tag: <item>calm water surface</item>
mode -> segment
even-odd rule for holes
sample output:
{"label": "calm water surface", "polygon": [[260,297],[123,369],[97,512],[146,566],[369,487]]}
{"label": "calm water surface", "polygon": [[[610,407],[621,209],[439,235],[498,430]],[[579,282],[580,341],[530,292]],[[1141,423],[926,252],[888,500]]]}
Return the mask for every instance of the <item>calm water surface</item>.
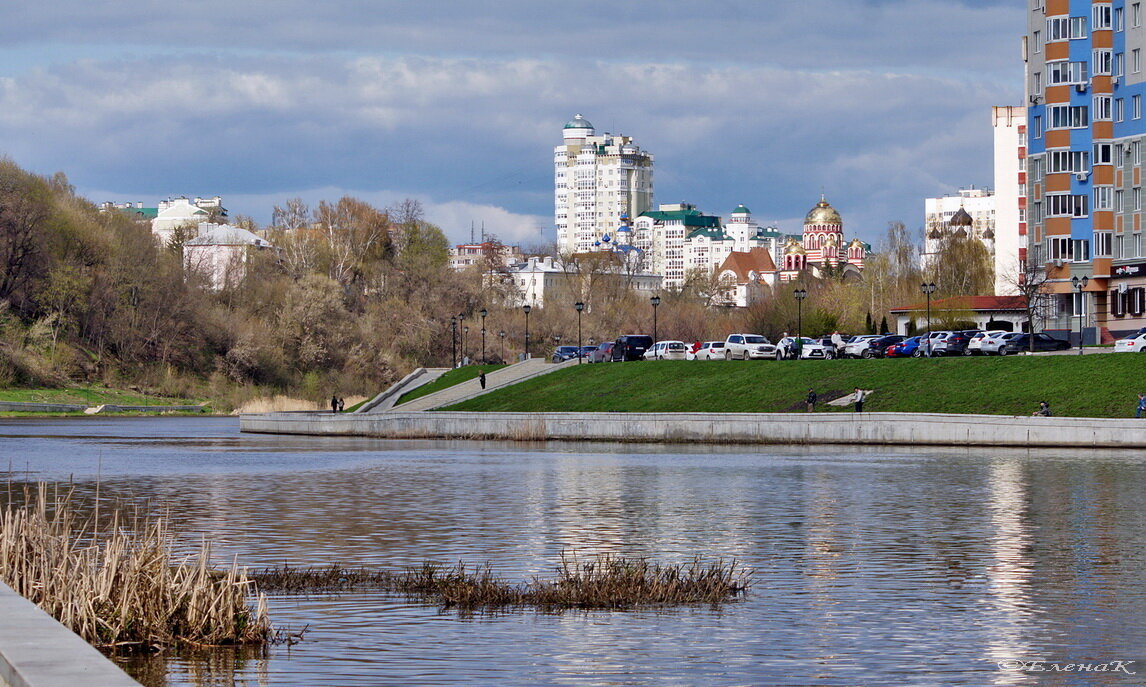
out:
{"label": "calm water surface", "polygon": [[237,419],[89,419],[0,421],[0,469],[15,482],[73,479],[88,505],[99,481],[101,499],[148,498],[169,509],[187,547],[209,537],[220,561],[236,556],[245,566],[335,564],[395,567],[425,561],[487,563],[509,578],[551,572],[564,549],[646,556],[663,563],[684,562],[696,555],[740,560],[757,571],[747,599],[723,606],[634,612],[511,613],[468,618],[380,593],[272,597],[272,619],[278,626],[310,627],[302,643],[250,656],[225,652],[135,662],[128,669],[150,685],[356,686],[361,685],[1146,685],[1146,662],[1128,666],[1139,674],[1019,672],[1009,661],[1107,662],[1146,659],[1146,540],[1143,454],[1131,452],[656,446],[395,441],[240,435]]}

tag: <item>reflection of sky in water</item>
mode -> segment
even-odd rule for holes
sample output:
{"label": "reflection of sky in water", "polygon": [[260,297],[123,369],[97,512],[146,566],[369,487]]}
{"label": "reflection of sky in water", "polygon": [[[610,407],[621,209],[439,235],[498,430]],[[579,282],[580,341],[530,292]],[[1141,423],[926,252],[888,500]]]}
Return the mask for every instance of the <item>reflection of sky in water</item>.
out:
{"label": "reflection of sky in water", "polygon": [[[609,551],[681,563],[698,554],[741,561],[757,571],[749,599],[717,609],[691,608],[623,613],[507,614],[466,618],[374,593],[272,600],[273,619],[281,625],[311,626],[305,642],[262,658],[212,654],[208,660],[174,659],[167,665],[169,684],[213,684],[236,679],[271,685],[465,684],[856,684],[937,685],[1038,684],[1036,677],[996,670],[995,662],[1012,659],[1111,660],[1137,657],[1143,640],[1143,460],[1125,452],[1037,452],[990,450],[474,443],[238,435],[233,418],[0,421],[0,472],[10,465],[14,480],[75,480],[81,502],[90,503],[99,474],[101,499],[147,498],[170,513],[189,547],[207,534],[221,560],[236,556],[248,566],[327,563],[397,566],[425,561],[485,563],[513,579],[551,571],[565,548],[583,557]],[[1129,684],[1092,674],[1085,684]]]}

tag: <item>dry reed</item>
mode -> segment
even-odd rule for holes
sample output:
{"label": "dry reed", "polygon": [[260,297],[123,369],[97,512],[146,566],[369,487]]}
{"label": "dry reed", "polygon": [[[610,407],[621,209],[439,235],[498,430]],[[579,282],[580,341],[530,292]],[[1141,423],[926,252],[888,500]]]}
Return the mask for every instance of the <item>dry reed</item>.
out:
{"label": "dry reed", "polygon": [[26,493],[23,506],[7,505],[0,515],[0,579],[92,644],[105,649],[153,650],[179,645],[264,644],[273,639],[264,596],[258,595],[254,609],[248,603],[253,588],[245,571],[235,566],[220,571],[210,564],[210,546],[205,542],[197,555],[174,561],[172,554],[172,536],[163,518],[111,514],[109,527],[101,531],[93,520],[81,524],[70,502],[70,492],[62,495],[42,483],[34,496]]}
{"label": "dry reed", "polygon": [[427,562],[400,572],[331,566],[324,568],[274,568],[252,573],[252,578],[263,592],[345,591],[352,589],[376,589],[400,593],[460,610],[494,609],[512,606],[532,606],[548,610],[571,608],[592,609],[624,609],[646,606],[706,603],[716,604],[736,599],[747,591],[752,573],[737,563],[720,560],[708,562],[699,557],[684,565],[658,565],[641,558],[626,558],[603,554],[582,562],[563,553],[554,579],[534,578],[524,584],[509,583],[497,577],[489,565],[470,567],[463,563],[450,567]]}

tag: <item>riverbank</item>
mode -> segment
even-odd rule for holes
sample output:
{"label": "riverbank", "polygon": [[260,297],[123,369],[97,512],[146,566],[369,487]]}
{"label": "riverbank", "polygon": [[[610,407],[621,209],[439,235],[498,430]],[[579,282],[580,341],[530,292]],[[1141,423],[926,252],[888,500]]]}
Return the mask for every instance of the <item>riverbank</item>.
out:
{"label": "riverbank", "polygon": [[1049,401],[1056,416],[1112,418],[1133,417],[1138,392],[1146,390],[1142,375],[1146,357],[1127,354],[979,357],[915,359],[696,362],[668,361],[573,366],[450,406],[444,410],[495,412],[641,412],[784,413],[803,412],[808,389],[817,391],[823,412],[849,412],[849,406],[828,407],[823,402],[852,393],[855,387],[874,390],[864,409],[878,412],[1020,416],[1033,413],[1041,399]]}
{"label": "riverbank", "polygon": [[241,416],[240,431],[254,433],[376,437],[395,439],[430,438],[537,441],[557,440],[661,443],[901,445],[1111,448],[1146,448],[1146,420],[1089,418],[893,413],[822,413],[799,415],[777,413],[479,413],[440,411],[346,415],[289,413]]}

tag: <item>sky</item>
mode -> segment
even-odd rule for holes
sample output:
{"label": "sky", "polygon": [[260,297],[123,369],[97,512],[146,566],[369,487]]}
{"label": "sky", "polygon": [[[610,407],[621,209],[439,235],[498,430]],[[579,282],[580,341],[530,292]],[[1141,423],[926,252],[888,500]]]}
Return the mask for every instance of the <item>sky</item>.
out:
{"label": "sky", "polygon": [[552,155],[564,123],[580,112],[602,132],[628,135],[654,156],[655,203],[688,202],[725,217],[742,202],[758,220],[795,234],[822,192],[842,214],[846,233],[876,244],[892,220],[920,228],[925,198],[993,184],[990,106],[1022,103],[1021,36],[1025,28],[1025,3],[1018,0],[448,0],[395,2],[388,0],[54,0],[7,4],[0,22],[0,153],[36,174],[66,173],[79,194],[95,202],[138,202],[151,206],[168,197],[222,196],[229,213],[269,223],[273,207],[297,196],[312,204],[350,195],[382,207],[413,197],[454,242],[468,241],[473,225],[512,243],[531,245],[554,238]]}

